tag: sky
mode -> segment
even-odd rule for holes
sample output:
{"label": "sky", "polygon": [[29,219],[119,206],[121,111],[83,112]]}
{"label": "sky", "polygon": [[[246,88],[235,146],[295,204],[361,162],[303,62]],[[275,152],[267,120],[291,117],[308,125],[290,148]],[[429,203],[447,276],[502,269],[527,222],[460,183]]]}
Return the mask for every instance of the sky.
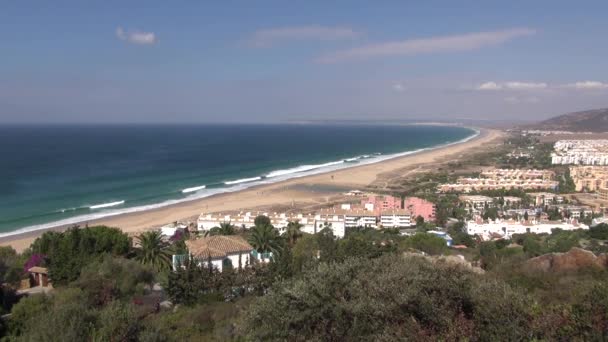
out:
{"label": "sky", "polygon": [[444,120],[464,119],[537,120],[572,111],[608,107],[608,1],[430,1],[163,1],[4,1],[0,3],[0,123],[90,123],[289,122],[311,120]]}

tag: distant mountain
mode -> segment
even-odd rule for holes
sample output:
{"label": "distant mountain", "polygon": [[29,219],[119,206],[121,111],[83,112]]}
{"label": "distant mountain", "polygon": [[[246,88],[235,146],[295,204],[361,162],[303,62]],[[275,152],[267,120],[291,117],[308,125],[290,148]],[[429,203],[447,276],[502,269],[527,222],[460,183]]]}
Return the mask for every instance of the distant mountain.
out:
{"label": "distant mountain", "polygon": [[608,132],[608,108],[604,108],[602,109],[597,109],[570,113],[557,116],[533,125],[533,129],[548,130],[568,131],[577,132]]}

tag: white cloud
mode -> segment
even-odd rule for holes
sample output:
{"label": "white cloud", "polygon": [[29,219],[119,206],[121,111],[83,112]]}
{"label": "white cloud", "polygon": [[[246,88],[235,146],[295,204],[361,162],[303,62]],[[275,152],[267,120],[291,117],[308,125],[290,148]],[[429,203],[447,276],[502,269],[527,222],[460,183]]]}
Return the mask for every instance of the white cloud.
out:
{"label": "white cloud", "polygon": [[515,81],[500,83],[491,81],[480,84],[476,89],[484,91],[487,90],[505,90],[503,89],[512,90],[537,90],[544,89],[548,88],[548,84],[543,82],[544,83],[539,83],[523,82]]}
{"label": "white cloud", "polygon": [[360,34],[352,29],[347,27],[331,27],[316,25],[309,26],[285,27],[280,28],[264,29],[256,31],[250,39],[249,41],[252,46],[259,47],[267,47],[280,42],[287,42],[303,40],[314,40],[325,41],[351,39],[357,38]]}
{"label": "white cloud", "polygon": [[405,90],[405,89],[404,85],[400,83],[397,83],[393,85],[393,89],[398,92],[401,92]]}
{"label": "white cloud", "polygon": [[502,89],[502,85],[498,84],[494,82],[485,82],[477,87],[478,90],[498,90]]}
{"label": "white cloud", "polygon": [[125,31],[121,26],[116,29],[116,36],[121,40],[140,45],[152,45],[158,43],[158,40],[154,32],[145,32],[134,30]]}
{"label": "white cloud", "polygon": [[346,50],[339,51],[319,57],[318,62],[325,63],[334,63],[347,60],[364,60],[375,57],[398,56],[407,56],[432,53],[466,51],[478,49],[487,46],[497,45],[519,37],[527,36],[535,34],[535,30],[527,28],[515,28],[506,30],[472,33],[459,35],[443,36],[382,43],[364,46]]}
{"label": "white cloud", "polygon": [[577,82],[565,85],[565,87],[584,90],[604,89],[608,89],[608,84],[606,83],[595,81],[579,81],[581,82]]}
{"label": "white cloud", "polygon": [[504,87],[508,89],[519,90],[527,90],[544,89],[548,87],[547,83],[539,83],[519,82],[505,82]]}

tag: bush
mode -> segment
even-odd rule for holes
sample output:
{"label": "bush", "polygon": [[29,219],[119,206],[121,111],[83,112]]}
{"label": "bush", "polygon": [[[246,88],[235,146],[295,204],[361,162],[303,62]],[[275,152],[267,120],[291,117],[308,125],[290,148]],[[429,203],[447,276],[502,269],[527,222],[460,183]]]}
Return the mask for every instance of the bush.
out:
{"label": "bush", "polygon": [[111,254],[115,256],[125,256],[129,252],[130,246],[130,240],[127,235],[117,228],[111,228],[103,226],[81,228],[74,227],[64,232],[46,232],[40,237],[36,239],[32,245],[32,249],[34,253],[46,255],[48,259],[49,273],[50,277],[55,284],[64,284],[70,281],[77,279],[82,268],[89,263],[99,259],[105,254]]}
{"label": "bush", "polygon": [[484,340],[517,340],[525,338],[527,333],[528,315],[525,304],[526,296],[515,292],[505,284],[494,281],[460,268],[446,265],[434,265],[421,258],[392,255],[370,260],[362,259],[348,259],[343,263],[321,264],[315,269],[305,273],[302,277],[278,284],[269,294],[256,300],[248,311],[244,324],[245,331],[252,340],[278,340],[305,341],[338,340],[399,340],[405,337],[412,340],[457,340],[461,339]]}
{"label": "bush", "polygon": [[446,242],[446,240],[433,234],[427,233],[418,233],[406,240],[406,246],[419,250],[431,255],[439,255],[445,253],[448,249]]}

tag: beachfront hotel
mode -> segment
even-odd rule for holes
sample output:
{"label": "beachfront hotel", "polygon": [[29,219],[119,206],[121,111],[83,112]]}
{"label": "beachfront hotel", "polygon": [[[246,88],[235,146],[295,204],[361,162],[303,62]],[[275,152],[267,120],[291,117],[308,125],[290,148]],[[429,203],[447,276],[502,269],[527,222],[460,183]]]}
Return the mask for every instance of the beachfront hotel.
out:
{"label": "beachfront hotel", "polygon": [[572,230],[584,229],[585,230],[590,229],[587,225],[580,223],[575,219],[564,221],[533,221],[502,220],[498,219],[494,221],[485,222],[479,218],[476,220],[466,222],[466,231],[468,235],[478,236],[483,240],[490,240],[493,238],[511,238],[513,234],[523,234],[527,233],[540,234],[551,234],[553,229]]}
{"label": "beachfront hotel", "polygon": [[268,212],[240,212],[235,214],[207,213],[202,213],[197,220],[197,224],[198,230],[204,231],[208,231],[215,227],[217,227],[222,223],[228,223],[240,227],[249,228],[254,226],[254,221],[256,217],[262,215],[268,217],[272,225],[279,230],[281,234],[285,232],[288,223],[298,221],[302,226],[301,231],[310,234],[314,234],[320,231],[326,227],[330,228],[335,236],[342,238],[345,234],[345,217],[341,213],[325,211],[315,214],[270,213]]}
{"label": "beachfront hotel", "polygon": [[563,140],[557,141],[554,145],[554,153],[552,153],[552,164],[557,165],[566,165],[570,164],[579,165],[608,165],[608,140],[601,139],[599,140]]}

